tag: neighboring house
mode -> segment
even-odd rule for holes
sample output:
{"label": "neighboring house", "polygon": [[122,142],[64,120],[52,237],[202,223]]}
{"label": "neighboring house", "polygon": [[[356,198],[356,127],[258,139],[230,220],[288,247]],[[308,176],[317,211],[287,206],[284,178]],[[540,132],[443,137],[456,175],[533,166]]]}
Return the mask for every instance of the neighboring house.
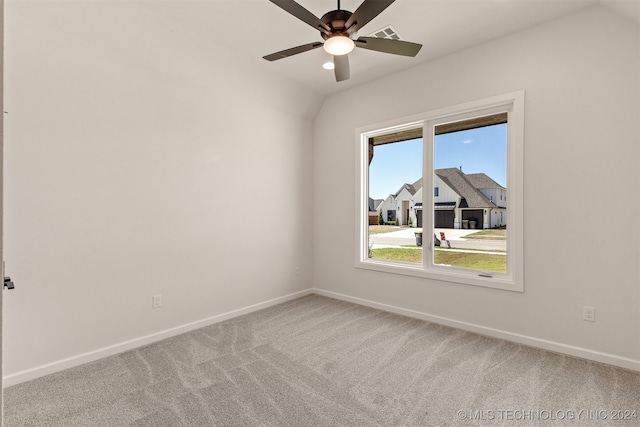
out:
{"label": "neighboring house", "polygon": [[415,225],[415,216],[411,216],[411,200],[416,192],[422,185],[422,179],[420,179],[412,184],[403,184],[401,188],[394,194],[389,195],[378,207],[378,211],[382,211],[383,219],[386,222],[391,222],[398,219],[398,225],[408,225],[410,217],[413,225]]}
{"label": "neighboring house", "polygon": [[[434,227],[439,228],[472,228],[483,229],[506,225],[506,189],[485,174],[479,173],[466,175],[457,168],[436,169],[434,180]],[[411,184],[404,184],[395,194],[391,195],[380,205],[385,221],[392,221],[396,218],[386,219],[393,215],[397,215],[400,224],[407,225],[410,217],[413,227],[422,227],[423,191],[421,179]]]}
{"label": "neighboring house", "polygon": [[396,200],[394,194],[390,194],[378,207],[378,212],[382,212],[382,216],[384,223],[395,221],[396,217],[397,209],[397,205]]}
{"label": "neighboring house", "polygon": [[379,216],[378,209],[379,205],[384,201],[381,199],[375,199],[369,198],[368,201],[368,205],[369,219],[368,224],[371,225],[378,225],[379,223]]}

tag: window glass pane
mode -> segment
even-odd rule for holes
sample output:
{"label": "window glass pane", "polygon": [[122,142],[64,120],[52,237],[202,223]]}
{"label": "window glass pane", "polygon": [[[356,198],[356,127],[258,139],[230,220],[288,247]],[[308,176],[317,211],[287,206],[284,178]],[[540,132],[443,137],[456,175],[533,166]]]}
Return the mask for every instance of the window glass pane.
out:
{"label": "window glass pane", "polygon": [[421,225],[422,218],[418,211],[422,209],[422,164],[423,142],[422,138],[403,141],[386,143],[373,146],[373,155],[369,167],[369,230],[368,243],[369,249],[368,258],[404,263],[422,264]]}
{"label": "window glass pane", "polygon": [[506,204],[507,182],[507,123],[499,124],[439,134],[437,126],[434,145],[434,174],[433,233],[437,239],[433,260],[434,264],[494,273],[507,273],[507,225]]}

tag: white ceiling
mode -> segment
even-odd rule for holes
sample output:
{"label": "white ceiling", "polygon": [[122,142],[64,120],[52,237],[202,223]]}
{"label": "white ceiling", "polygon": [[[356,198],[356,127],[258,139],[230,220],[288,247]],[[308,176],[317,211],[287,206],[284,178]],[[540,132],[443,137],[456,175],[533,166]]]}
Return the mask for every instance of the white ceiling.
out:
{"label": "white ceiling", "polygon": [[[355,49],[350,55],[351,79],[336,84],[332,71],[323,70],[322,64],[331,59],[321,48],[273,62],[263,61],[262,56],[292,47],[321,40],[320,33],[267,0],[157,0],[142,3],[147,7],[217,42],[222,41],[245,58],[255,58],[255,66],[270,70],[325,95],[379,78],[459,50],[598,4],[640,24],[640,0],[398,0],[360,30],[358,35],[366,35],[391,24],[405,40],[422,44],[423,48],[415,58],[410,58],[360,49]],[[297,0],[300,4],[319,17],[338,6],[336,0]],[[341,8],[354,12],[363,0],[341,0]]]}

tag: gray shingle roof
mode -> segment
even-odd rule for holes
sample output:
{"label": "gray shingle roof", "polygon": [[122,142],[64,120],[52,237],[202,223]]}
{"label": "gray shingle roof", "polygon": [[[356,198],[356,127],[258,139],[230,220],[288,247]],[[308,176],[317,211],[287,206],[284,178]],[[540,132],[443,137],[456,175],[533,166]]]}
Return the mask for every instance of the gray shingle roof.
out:
{"label": "gray shingle roof", "polygon": [[419,191],[422,187],[422,178],[420,178],[412,184],[411,184],[412,186],[415,190],[415,192]]}
{"label": "gray shingle roof", "polygon": [[412,195],[414,195],[416,191],[416,189],[410,184],[404,183],[394,195],[396,197],[405,189]]}
{"label": "gray shingle roof", "polygon": [[[478,190],[481,188],[494,188],[505,189],[484,173],[479,173],[466,175],[456,168],[435,169],[435,174],[439,177],[460,196],[463,200],[460,207],[479,208],[496,208],[497,206],[488,198]],[[422,177],[411,184],[405,183],[400,188],[392,197],[397,197],[405,188],[412,195],[422,188],[423,184]],[[375,209],[384,201],[376,201]],[[370,211],[372,204],[372,198],[369,201]]]}
{"label": "gray shingle roof", "polygon": [[493,208],[497,206],[492,202],[473,185],[466,175],[456,168],[447,168],[435,170],[435,174],[441,179],[462,198],[465,199],[466,203],[469,208]]}
{"label": "gray shingle roof", "polygon": [[412,184],[404,183],[394,195],[396,198],[405,188],[412,195],[414,195],[421,187],[422,189],[422,178],[420,178]]}
{"label": "gray shingle roof", "polygon": [[376,211],[377,209],[384,200],[380,199],[374,199],[370,197],[369,196],[368,203],[368,207],[369,211]]}
{"label": "gray shingle roof", "polygon": [[478,189],[500,189],[504,190],[505,188],[500,185],[487,175],[483,173],[476,173],[474,174],[466,174],[466,177],[473,186]]}

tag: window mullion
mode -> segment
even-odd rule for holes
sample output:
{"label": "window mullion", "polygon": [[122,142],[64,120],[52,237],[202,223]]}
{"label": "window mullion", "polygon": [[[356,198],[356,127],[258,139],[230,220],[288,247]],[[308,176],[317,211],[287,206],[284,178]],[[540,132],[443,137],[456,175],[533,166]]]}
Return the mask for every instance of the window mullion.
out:
{"label": "window mullion", "polygon": [[434,195],[433,191],[434,185],[434,124],[428,120],[423,126],[423,187],[422,198],[423,196],[422,223],[423,251],[423,267],[427,270],[432,269],[435,250],[433,234],[433,215]]}

